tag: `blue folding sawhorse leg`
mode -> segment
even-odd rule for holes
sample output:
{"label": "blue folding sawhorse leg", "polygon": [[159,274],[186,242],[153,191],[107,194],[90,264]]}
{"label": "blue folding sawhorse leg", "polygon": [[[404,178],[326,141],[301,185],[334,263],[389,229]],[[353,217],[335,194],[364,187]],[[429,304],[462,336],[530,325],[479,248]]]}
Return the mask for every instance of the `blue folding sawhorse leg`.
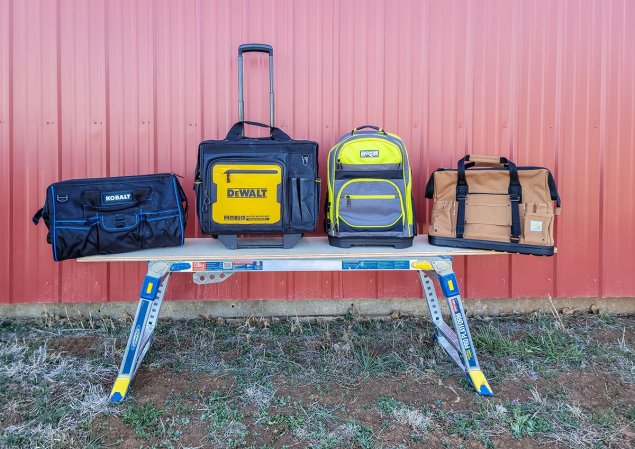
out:
{"label": "blue folding sawhorse leg", "polygon": [[[448,256],[438,256],[412,264],[418,271],[422,287],[436,331],[437,341],[465,374],[468,380],[479,394],[492,397],[493,393],[479,365],[475,349],[461,301],[457,280],[452,268],[452,258]],[[431,272],[437,279],[443,293],[447,300],[454,327],[454,331],[443,319],[439,303],[432,280],[426,275],[426,271]]]}
{"label": "blue folding sawhorse leg", "polygon": [[152,342],[152,336],[155,328],[163,298],[169,279],[171,262],[148,262],[148,270],[145,276],[141,290],[139,303],[130,333],[126,349],[124,353],[119,372],[110,394],[110,402],[120,402],[125,398],[130,385],[140,365]]}

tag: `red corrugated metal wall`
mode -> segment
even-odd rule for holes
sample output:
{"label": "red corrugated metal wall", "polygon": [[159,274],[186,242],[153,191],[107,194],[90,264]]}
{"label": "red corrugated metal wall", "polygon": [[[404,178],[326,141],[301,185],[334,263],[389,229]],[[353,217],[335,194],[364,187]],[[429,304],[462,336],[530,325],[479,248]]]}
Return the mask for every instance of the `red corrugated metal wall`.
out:
{"label": "red corrugated metal wall", "polygon": [[[0,303],[134,300],[145,267],[131,264],[90,265],[53,262],[44,227],[34,228],[29,218],[42,204],[47,184],[66,178],[172,171],[186,176],[183,182],[190,195],[198,141],[223,136],[237,115],[236,51],[241,42],[266,42],[275,48],[277,124],[296,138],[309,138],[320,142],[323,170],[326,153],[336,139],[355,125],[372,122],[401,135],[410,149],[420,233],[425,232],[430,205],[423,197],[424,182],[435,167],[452,166],[464,153],[509,154],[517,163],[550,166],[557,177],[564,205],[557,227],[558,256],[551,258],[501,255],[456,260],[462,286],[467,297],[635,296],[635,51],[635,3],[631,1],[413,1],[224,1],[118,0],[98,1],[0,0],[0,235]],[[413,273],[265,273],[235,276],[221,284],[194,288],[188,276],[174,277],[170,297],[193,299],[265,299],[415,297],[421,293]],[[249,55],[246,62],[248,118],[266,120],[267,87],[265,57]],[[194,218],[187,226],[190,237],[198,234]]]}

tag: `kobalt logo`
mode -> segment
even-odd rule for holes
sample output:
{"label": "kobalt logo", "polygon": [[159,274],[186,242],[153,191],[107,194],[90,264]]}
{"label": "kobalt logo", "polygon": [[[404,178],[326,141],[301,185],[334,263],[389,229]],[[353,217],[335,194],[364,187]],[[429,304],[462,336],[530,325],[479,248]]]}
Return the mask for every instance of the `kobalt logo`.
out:
{"label": "kobalt logo", "polygon": [[379,150],[360,150],[360,157],[363,158],[375,158],[379,157]]}
{"label": "kobalt logo", "polygon": [[120,201],[130,200],[131,199],[131,195],[132,194],[129,193],[125,194],[119,194],[105,195],[105,201],[107,202]]}
{"label": "kobalt logo", "polygon": [[227,189],[227,198],[266,198],[267,188],[237,188],[235,189]]}

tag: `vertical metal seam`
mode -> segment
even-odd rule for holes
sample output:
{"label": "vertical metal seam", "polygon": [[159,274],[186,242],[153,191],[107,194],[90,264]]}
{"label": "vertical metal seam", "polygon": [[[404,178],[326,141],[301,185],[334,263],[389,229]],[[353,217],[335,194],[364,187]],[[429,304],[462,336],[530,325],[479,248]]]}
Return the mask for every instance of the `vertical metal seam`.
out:
{"label": "vertical metal seam", "polygon": [[612,7],[612,2],[608,2],[608,4],[600,9],[601,21],[601,45],[600,50],[601,54],[600,87],[600,117],[599,130],[600,134],[599,151],[599,177],[600,175],[598,196],[599,204],[599,212],[598,216],[599,220],[598,251],[598,293],[599,297],[604,297],[604,293],[605,283],[603,278],[604,258],[604,227],[605,195],[605,158],[606,150],[607,104],[607,70],[608,60],[610,53],[608,33],[608,23],[611,19]]}
{"label": "vertical metal seam", "polygon": [[[427,17],[427,36],[426,49],[422,48],[421,60],[422,68],[422,74],[424,67],[424,60],[427,74],[427,82],[425,88],[425,106],[423,106],[424,94],[423,88],[421,94],[422,95],[420,107],[422,115],[425,107],[425,135],[424,132],[424,123],[422,119],[421,124],[421,129],[420,133],[422,140],[422,146],[423,150],[420,159],[420,173],[430,173],[429,151],[430,147],[429,131],[430,127],[430,64],[431,54],[430,56],[431,40],[430,13],[430,2],[425,2],[422,8],[422,23],[424,17]],[[423,223],[426,223],[430,211],[428,207],[428,202],[424,200],[423,216],[420,214],[423,218],[421,231],[425,231]]]}
{"label": "vertical metal seam", "polygon": [[[199,5],[198,9],[199,13],[199,27],[198,31],[199,47],[199,82],[200,86],[199,101],[199,124],[199,136],[200,140],[204,140],[206,134],[205,109],[205,103],[206,99],[205,94],[205,79],[204,72],[205,50],[205,40],[203,37],[203,7],[199,0]],[[192,213],[193,218],[188,221],[194,224],[192,233],[194,237],[200,237],[200,231],[198,214]],[[197,155],[197,165],[198,163],[198,153]],[[190,224],[190,229],[193,227]]]}
{"label": "vertical metal seam", "polygon": [[157,87],[158,75],[158,11],[158,0],[153,0],[150,7],[148,14],[152,21],[152,51],[153,59],[152,63],[153,73],[153,79],[152,96],[153,108],[152,113],[153,117],[152,121],[153,145],[153,169],[156,173],[158,169],[158,108],[157,104],[158,100],[158,91]]}
{"label": "vertical metal seam", "polygon": [[[8,41],[8,67],[9,71],[8,80],[8,121],[9,125],[8,129],[9,139],[9,197],[14,199],[14,152],[15,148],[14,141],[14,69],[14,47],[15,43],[14,14],[14,0],[9,0]],[[9,294],[8,303],[13,305],[15,296],[15,283],[14,278],[15,270],[13,261],[14,253],[14,244],[8,245],[9,255],[8,259],[9,263]],[[14,235],[14,220],[10,217],[8,221],[8,228],[9,235]]]}
{"label": "vertical metal seam", "polygon": [[[519,92],[517,71],[519,66],[519,56],[521,51],[521,47],[520,43],[523,24],[519,17],[523,9],[522,3],[513,2],[511,5],[512,11],[512,24],[511,22],[512,35],[510,73],[509,120],[508,124],[509,132],[509,146],[510,156],[514,161],[518,160],[518,131],[519,113],[518,98]],[[513,298],[513,285],[514,281],[513,270],[514,259],[511,255],[507,255],[507,280],[508,298]]]}
{"label": "vertical metal seam", "polygon": [[[562,116],[562,100],[563,62],[564,44],[566,25],[566,18],[564,12],[564,1],[562,0],[557,3],[557,16],[556,27],[557,31],[556,56],[556,79],[555,102],[554,139],[554,172],[558,181],[560,181],[560,155],[563,145]],[[555,296],[559,297],[559,265],[557,259],[553,267],[553,291]],[[560,226],[559,223],[555,226],[554,233],[554,237],[557,242],[560,234]]]}
{"label": "vertical metal seam", "polygon": [[[469,154],[471,150],[471,144],[473,141],[473,136],[469,135],[474,131],[474,84],[475,80],[474,73],[474,55],[475,51],[474,46],[474,32],[476,17],[476,13],[474,3],[470,1],[466,10],[466,32],[465,36],[466,40],[465,44],[466,60],[465,68],[464,95],[464,115],[465,113],[463,130],[464,148],[464,154]],[[468,299],[471,295],[469,289],[469,259],[464,256],[463,285],[464,297]]]}
{"label": "vertical metal seam", "polygon": [[[105,151],[105,174],[108,178],[110,175],[111,153],[110,148],[111,138],[110,134],[111,128],[110,71],[110,39],[109,26],[110,22],[109,17],[109,1],[103,1],[104,33],[104,73],[105,117],[105,130],[106,134],[105,141],[106,146]],[[112,297],[111,279],[112,277],[112,263],[106,263],[106,302],[112,302]]]}
{"label": "vertical metal seam", "polygon": [[[61,0],[57,0],[56,5],[56,65],[56,83],[57,89],[56,96],[57,106],[56,104],[57,114],[56,122],[57,128],[57,175],[57,179],[61,178],[63,164],[62,137],[62,100],[61,47]],[[63,274],[63,266],[60,264],[56,264],[57,288],[57,293],[58,297],[56,302],[61,303],[63,290],[61,281]]]}

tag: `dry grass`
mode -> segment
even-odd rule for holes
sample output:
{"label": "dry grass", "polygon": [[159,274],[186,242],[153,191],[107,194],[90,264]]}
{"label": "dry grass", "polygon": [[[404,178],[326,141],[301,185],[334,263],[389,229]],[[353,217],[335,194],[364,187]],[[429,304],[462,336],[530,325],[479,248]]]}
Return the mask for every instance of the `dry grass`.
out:
{"label": "dry grass", "polygon": [[483,368],[498,396],[484,399],[474,394],[464,377],[433,343],[431,324],[419,319],[371,320],[351,315],[343,319],[321,322],[254,317],[235,323],[205,319],[186,321],[160,321],[152,348],[126,402],[117,406],[107,404],[107,393],[116,374],[129,323],[106,319],[46,316],[38,321],[6,321],[0,324],[0,448],[126,448],[243,447],[247,448],[300,447],[320,448],[507,447],[532,440],[547,447],[631,448],[635,438],[635,318],[604,315],[535,316],[470,320]]}

